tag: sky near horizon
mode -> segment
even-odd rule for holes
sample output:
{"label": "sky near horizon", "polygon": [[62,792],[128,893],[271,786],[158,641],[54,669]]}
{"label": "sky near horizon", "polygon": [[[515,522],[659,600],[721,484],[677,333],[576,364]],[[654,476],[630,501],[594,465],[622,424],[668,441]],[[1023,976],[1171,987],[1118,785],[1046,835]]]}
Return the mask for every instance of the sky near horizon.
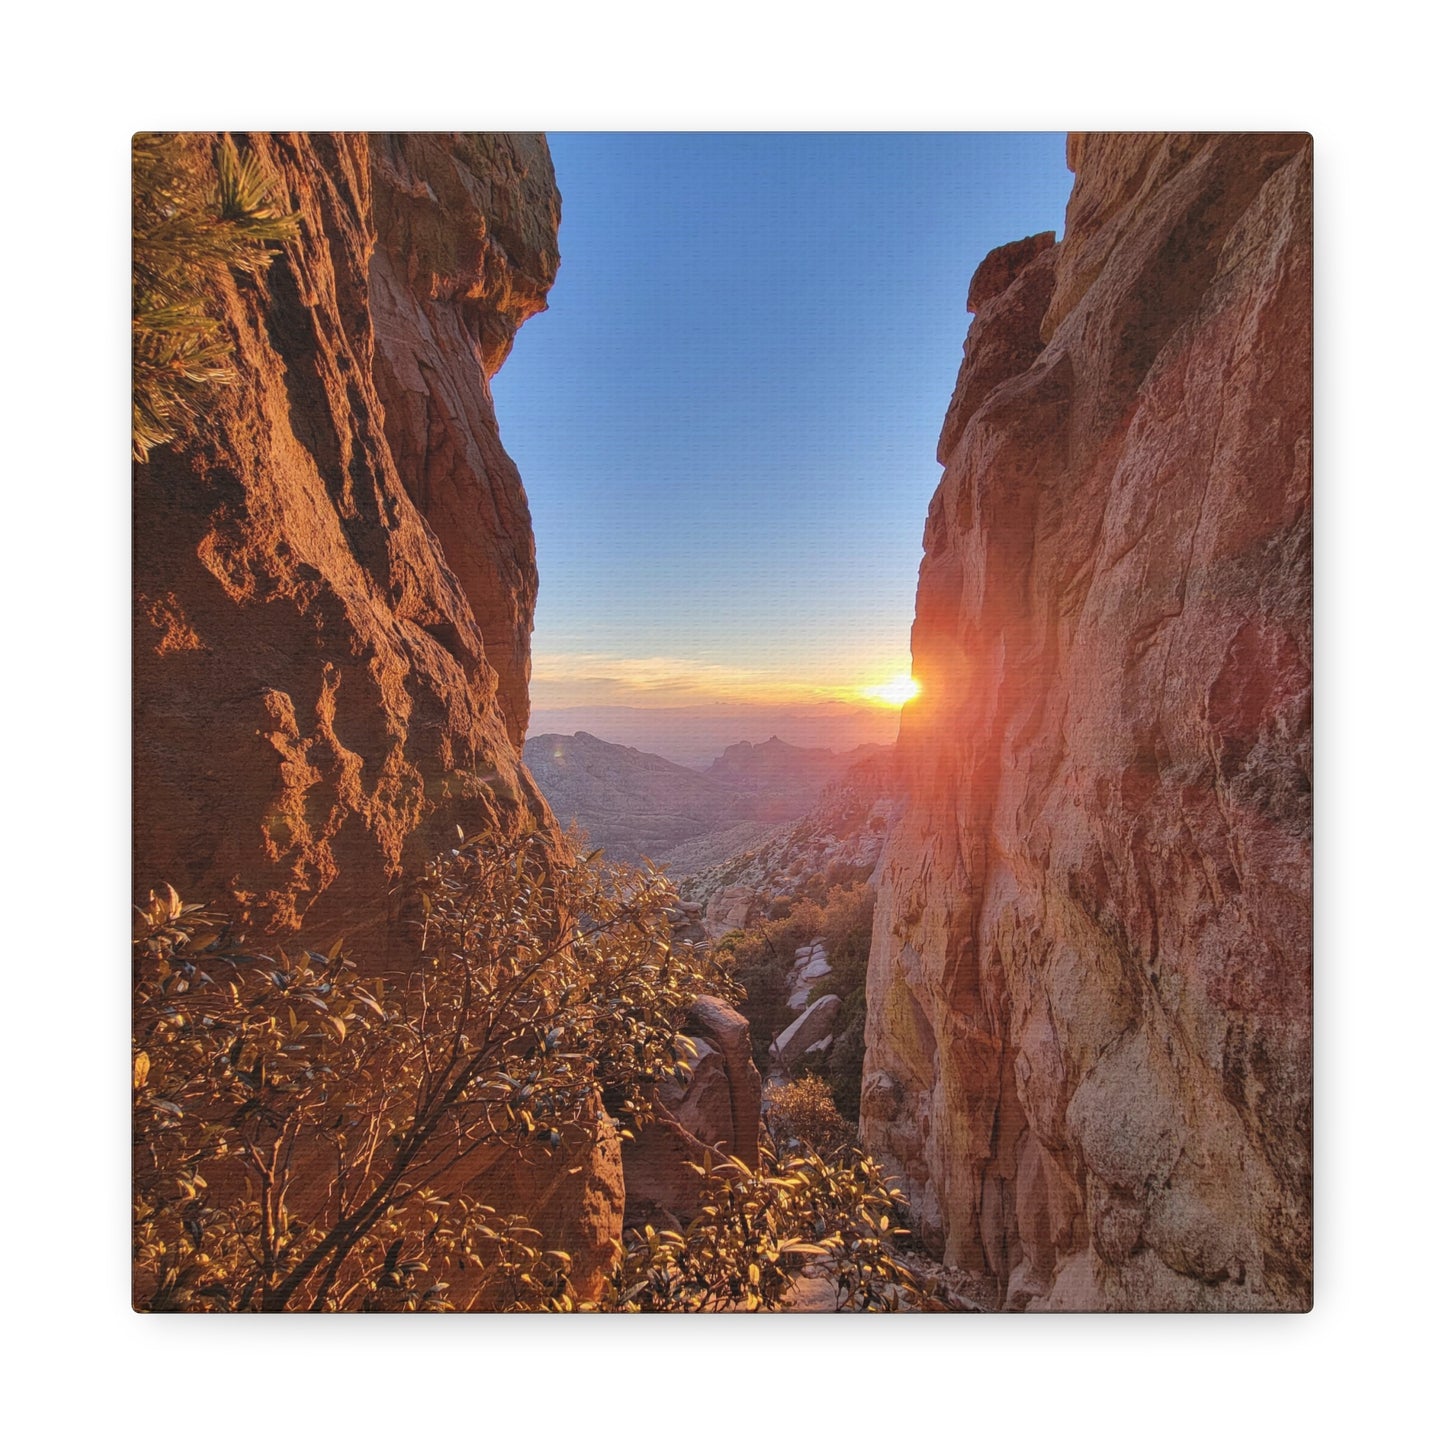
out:
{"label": "sky near horizon", "polygon": [[1045,229],[1061,233],[1070,182],[1061,133],[570,133],[548,135],[562,198],[561,269],[546,312],[527,322],[493,386],[503,441],[518,465],[531,503],[540,577],[532,688],[533,707],[698,707],[745,702],[793,705],[858,699],[858,689],[906,672],[924,519],[940,473],[934,451],[967,334],[966,288],[990,248]]}

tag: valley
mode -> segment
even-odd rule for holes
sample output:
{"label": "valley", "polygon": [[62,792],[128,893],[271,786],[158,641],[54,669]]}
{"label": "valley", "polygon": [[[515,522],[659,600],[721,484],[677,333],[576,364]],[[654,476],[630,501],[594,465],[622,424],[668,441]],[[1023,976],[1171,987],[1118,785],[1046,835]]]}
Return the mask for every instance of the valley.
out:
{"label": "valley", "polygon": [[590,847],[601,847],[613,859],[635,864],[645,857],[666,867],[675,879],[723,862],[735,852],[757,847],[780,827],[805,815],[830,786],[854,768],[888,751],[877,745],[865,745],[841,754],[825,748],[799,748],[773,737],[760,744],[734,743],[703,769],[690,768],[663,757],[579,732],[572,736],[533,733],[524,744],[523,759],[561,825],[580,829]]}

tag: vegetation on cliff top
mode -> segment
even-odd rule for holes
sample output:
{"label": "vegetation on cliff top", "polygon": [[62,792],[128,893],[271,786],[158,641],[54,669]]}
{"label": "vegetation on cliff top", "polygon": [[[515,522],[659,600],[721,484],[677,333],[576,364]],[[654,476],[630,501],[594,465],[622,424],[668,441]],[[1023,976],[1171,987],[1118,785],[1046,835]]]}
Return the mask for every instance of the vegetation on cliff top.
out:
{"label": "vegetation on cliff top", "polygon": [[256,274],[271,264],[271,244],[294,239],[300,222],[276,198],[280,187],[253,152],[240,150],[228,135],[214,145],[213,175],[185,135],[137,133],[132,140],[133,196],[132,253],[133,281],[133,457],[144,462],[153,448],[170,442],[196,422],[208,388],[235,381],[231,340],[213,309],[220,282],[230,269]]}

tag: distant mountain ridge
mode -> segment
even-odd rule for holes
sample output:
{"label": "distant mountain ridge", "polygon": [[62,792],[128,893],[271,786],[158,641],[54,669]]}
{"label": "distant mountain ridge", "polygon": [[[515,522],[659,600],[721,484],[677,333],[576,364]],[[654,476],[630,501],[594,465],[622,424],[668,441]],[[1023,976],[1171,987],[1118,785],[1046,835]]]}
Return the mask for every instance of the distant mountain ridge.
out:
{"label": "distant mountain ridge", "polygon": [[[704,928],[712,938],[766,915],[775,899],[794,897],[826,876],[830,882],[867,874],[876,868],[888,832],[903,805],[904,784],[893,747],[858,749],[864,755],[834,774],[804,814],[754,839],[742,838],[734,851],[699,857],[695,866],[675,869],[682,897],[704,906]],[[679,864],[693,861],[691,854],[679,857]]]}
{"label": "distant mountain ridge", "polygon": [[774,735],[762,744],[743,742],[732,745],[706,770],[706,776],[749,793],[754,798],[759,820],[782,822],[802,815],[814,804],[824,788],[856,764],[886,750],[879,744],[865,744],[841,755],[828,748],[800,748],[787,743]]}
{"label": "distant mountain ridge", "polygon": [[535,703],[530,716],[533,735],[556,734],[571,736],[580,730],[621,745],[634,747],[702,772],[732,745],[742,738],[765,738],[774,735],[804,749],[821,748],[843,753],[863,744],[891,745],[898,736],[899,714],[891,709],[835,703],[780,706],[708,704],[689,707],[644,708],[622,705],[551,707]]}
{"label": "distant mountain ridge", "polygon": [[645,857],[664,864],[675,849],[693,862],[709,851],[699,843],[714,834],[728,834],[737,846],[750,831],[757,837],[808,812],[829,785],[856,764],[886,750],[870,744],[840,755],[824,748],[799,748],[773,737],[763,744],[741,743],[728,747],[704,773],[654,754],[601,739],[586,731],[571,735],[543,734],[527,739],[523,759],[560,823],[577,826],[612,859],[634,863]]}

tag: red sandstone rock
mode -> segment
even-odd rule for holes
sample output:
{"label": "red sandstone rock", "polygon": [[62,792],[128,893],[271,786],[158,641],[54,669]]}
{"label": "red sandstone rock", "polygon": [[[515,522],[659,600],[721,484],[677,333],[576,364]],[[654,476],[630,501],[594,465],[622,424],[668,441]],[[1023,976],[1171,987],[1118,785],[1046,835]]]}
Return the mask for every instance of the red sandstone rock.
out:
{"label": "red sandstone rock", "polygon": [[738,1010],[716,998],[704,995],[697,998],[689,1012],[687,1027],[690,1034],[710,1046],[721,1060],[728,1084],[730,1115],[729,1127],[709,1144],[724,1140],[725,1152],[742,1160],[751,1167],[756,1167],[759,1159],[759,1137],[763,1081],[753,1061],[750,1027],[747,1020]]}
{"label": "red sandstone rock", "polygon": [[659,1092],[664,1116],[640,1128],[635,1141],[624,1143],[622,1151],[628,1223],[639,1226],[650,1221],[686,1222],[696,1214],[700,1191],[700,1177],[688,1166],[735,1156],[752,1168],[758,1167],[762,1080],[753,1062],[748,1021],[736,1010],[718,998],[699,996],[689,1013],[686,1027],[698,1050],[685,1084],[668,1084]]}
{"label": "red sandstone rock", "polygon": [[1077,175],[1063,243],[1046,249],[1038,237],[992,253],[969,295],[976,317],[939,451],[947,469],[930,508],[912,646],[923,695],[904,712],[901,745],[912,797],[884,852],[870,971],[862,1136],[906,1173],[926,1237],[953,1263],[990,1272],[1011,1308],[1301,1309],[1311,1303],[1310,152],[1307,136],[1074,136],[1068,154]]}
{"label": "red sandstone rock", "polygon": [[[257,933],[305,932],[324,943],[342,933],[360,965],[383,969],[398,940],[396,882],[464,831],[515,834],[553,821],[520,760],[536,578],[526,496],[498,437],[488,384],[521,321],[541,308],[557,267],[558,200],[545,141],[525,136],[253,135],[249,143],[279,177],[301,218],[301,232],[261,278],[236,277],[220,300],[235,345],[239,384],[216,391],[202,436],[158,451],[135,472],[134,865],[138,888],[171,882],[186,899],[227,909]],[[596,1296],[620,1234],[622,1183],[617,1137],[605,1122],[572,1138],[550,1165],[499,1154],[467,1181],[499,1209],[525,1212],[573,1259],[582,1296]]]}
{"label": "red sandstone rock", "polygon": [[[526,498],[498,440],[483,365],[497,365],[519,320],[539,308],[555,268],[558,203],[544,142],[532,137],[255,136],[251,143],[281,178],[302,219],[301,235],[260,279],[238,277],[224,298],[225,322],[235,338],[239,385],[217,390],[204,434],[189,445],[160,449],[135,475],[135,867],[138,883],[171,882],[190,899],[227,903],[261,930],[345,931],[359,958],[385,945],[395,881],[464,828],[515,831],[551,819],[516,754],[526,718],[527,649],[536,584]],[[407,391],[414,375],[426,376],[420,396]]]}
{"label": "red sandstone rock", "polygon": [[529,710],[530,644],[537,579],[529,508],[516,467],[503,449],[487,383],[501,365],[522,322],[542,309],[558,268],[559,202],[546,143],[540,136],[425,134],[372,136],[371,169],[378,240],[370,265],[371,309],[376,333],[375,382],[385,409],[385,431],[403,486],[429,522],[466,596],[482,634],[488,662],[498,675],[498,699],[514,748],[521,750]]}

